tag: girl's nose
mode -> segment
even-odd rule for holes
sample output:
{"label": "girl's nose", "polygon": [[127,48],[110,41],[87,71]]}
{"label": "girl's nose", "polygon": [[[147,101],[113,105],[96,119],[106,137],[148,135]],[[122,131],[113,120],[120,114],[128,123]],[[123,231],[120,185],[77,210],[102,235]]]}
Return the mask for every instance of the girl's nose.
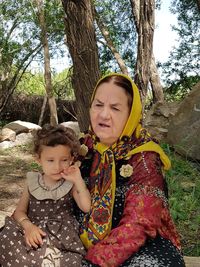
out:
{"label": "girl's nose", "polygon": [[55,162],[55,168],[58,172],[59,171],[62,169],[62,165],[61,162]]}

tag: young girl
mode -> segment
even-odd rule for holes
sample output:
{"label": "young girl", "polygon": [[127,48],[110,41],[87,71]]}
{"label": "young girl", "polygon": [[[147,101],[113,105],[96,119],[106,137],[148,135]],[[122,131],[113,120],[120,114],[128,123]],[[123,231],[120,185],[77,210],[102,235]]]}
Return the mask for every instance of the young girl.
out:
{"label": "young girl", "polygon": [[29,267],[33,266],[44,267],[52,267],[81,266],[81,261],[85,251],[78,235],[78,224],[73,215],[73,205],[72,196],[79,208],[85,212],[88,212],[90,208],[90,194],[81,176],[79,168],[74,164],[79,153],[80,145],[72,129],[59,125],[55,127],[46,124],[42,129],[37,131],[34,143],[34,150],[38,161],[41,165],[43,173],[35,172],[29,172],[27,175],[27,182],[16,209],[12,217],[7,217],[4,228],[0,235],[0,263],[2,267],[6,266],[15,267]]}

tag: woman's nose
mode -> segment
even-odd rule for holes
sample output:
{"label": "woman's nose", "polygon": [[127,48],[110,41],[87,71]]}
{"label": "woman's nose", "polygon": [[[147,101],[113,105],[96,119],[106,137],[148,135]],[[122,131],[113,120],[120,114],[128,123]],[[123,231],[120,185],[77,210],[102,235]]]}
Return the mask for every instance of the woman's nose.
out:
{"label": "woman's nose", "polygon": [[105,107],[104,107],[102,111],[101,109],[100,116],[105,119],[109,119],[110,117],[110,112],[109,108]]}

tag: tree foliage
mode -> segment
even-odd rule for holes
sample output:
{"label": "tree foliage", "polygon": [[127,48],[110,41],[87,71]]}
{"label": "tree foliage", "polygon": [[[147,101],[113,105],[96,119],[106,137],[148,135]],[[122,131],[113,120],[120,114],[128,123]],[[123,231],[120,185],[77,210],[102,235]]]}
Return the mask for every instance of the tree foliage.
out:
{"label": "tree foliage", "polygon": [[[32,74],[31,72],[26,72],[23,76],[18,85],[16,89],[16,93],[21,95],[34,96],[32,95],[43,96],[45,93],[45,87],[44,74],[41,72],[36,73]],[[54,94],[57,99],[70,100],[74,100],[75,98],[73,88],[71,83],[72,69],[66,69],[59,73],[55,73],[52,80],[53,86]]]}
{"label": "tree foliage", "polygon": [[178,36],[178,45],[171,50],[170,56],[168,61],[162,65],[163,70],[163,74],[165,78],[166,84],[168,88],[167,92],[170,94],[174,94],[181,97],[192,88],[192,86],[200,80],[200,19],[200,12],[196,0],[177,0],[171,2],[171,11],[177,15],[178,26],[173,26],[173,30],[177,32]]}
{"label": "tree foliage", "polygon": [[16,93],[25,95],[30,96],[35,94],[36,95],[42,96],[45,94],[45,90],[44,77],[43,73],[36,73],[32,74],[31,72],[26,72],[23,76],[18,85],[16,89]]}
{"label": "tree foliage", "polygon": [[74,92],[71,81],[72,71],[72,69],[67,69],[54,76],[53,83],[53,85],[54,91],[58,99],[70,100],[74,100],[75,98]]}
{"label": "tree foliage", "polygon": [[[40,36],[37,17],[31,1],[27,1],[21,0],[17,1],[11,0],[0,1],[0,18],[1,22],[0,27],[0,112],[2,112],[10,97],[13,93],[17,85],[24,74],[27,71],[28,67],[33,60],[37,56],[41,62],[43,58],[41,51],[42,46],[41,45]],[[55,51],[59,51],[60,42],[64,43],[64,27],[62,19],[63,15],[63,11],[61,7],[61,3],[58,1],[45,1],[45,13],[47,20],[48,30],[48,34],[50,42],[50,49],[54,55]],[[56,44],[59,44],[57,48],[55,49]]]}
{"label": "tree foliage", "polygon": [[[0,112],[4,108],[10,96],[14,91],[21,78],[27,71],[31,61],[36,59],[43,64],[43,58],[38,21],[36,11],[33,4],[33,0],[5,0],[0,2],[0,17],[1,21],[0,28]],[[168,62],[162,65],[162,75],[165,79],[168,88],[167,92],[169,97],[173,94],[177,97],[181,96],[186,92],[191,89],[192,85],[199,80],[200,44],[200,18],[197,0],[173,0],[171,4],[171,11],[178,16],[178,25],[173,28],[178,34],[179,38],[179,43],[172,51]],[[134,76],[137,54],[137,33],[131,8],[131,1],[120,0],[116,1],[107,0],[103,1],[97,0],[88,0],[74,1],[62,1],[76,6],[80,5],[83,9],[87,9],[89,3],[94,5],[97,12],[101,20],[108,30],[112,43],[125,63],[130,75]],[[83,82],[80,82],[81,97],[76,99],[83,102],[88,105],[89,96],[96,78],[90,82],[94,66],[93,60],[95,57],[95,77],[99,76],[98,65],[98,58],[100,62],[100,68],[101,74],[111,71],[120,71],[118,64],[111,51],[106,44],[102,34],[98,26],[97,22],[83,18],[75,26],[74,31],[81,36],[85,34],[83,25],[91,21],[91,27],[95,26],[95,33],[92,31],[92,39],[96,33],[98,49],[98,56],[95,48],[96,44],[89,50],[89,44],[80,42],[80,47],[76,47],[77,39],[79,42],[79,36],[71,40],[71,50],[78,51],[77,57],[73,59],[73,72],[75,65],[81,56],[83,65],[80,69],[76,69],[76,83],[81,77],[83,72]],[[67,16],[64,11],[60,0],[50,1],[44,0],[45,18],[51,59],[59,54],[63,55],[62,46],[64,42],[69,44],[70,40],[66,40],[65,36],[63,18]],[[65,88],[72,90],[72,84],[70,85],[69,81],[64,79],[62,83],[55,84],[55,91],[58,97],[66,97]],[[84,57],[88,53],[90,57],[89,62],[91,69],[86,71],[86,61]],[[76,20],[82,11],[76,14],[72,14],[73,21],[68,25],[69,29]],[[161,2],[158,0],[155,5],[159,7]],[[86,94],[88,99],[83,101]],[[83,84],[88,82],[87,88]],[[27,84],[23,84],[24,89]],[[95,50],[95,56],[92,54]],[[33,92],[33,86],[31,86]]]}
{"label": "tree foliage", "polygon": [[126,2],[122,1],[104,1],[102,5],[99,1],[95,1],[95,16],[97,24],[96,32],[97,32],[100,55],[101,71],[106,72],[110,69],[134,76],[135,77],[135,81],[145,98],[147,91],[147,86],[150,85],[153,92],[153,102],[157,101],[162,102],[164,99],[163,90],[160,81],[157,68],[154,57],[152,53],[154,25],[154,11],[155,7],[159,7],[160,1],[156,1],[156,6],[154,0],[146,2],[144,1],[135,1],[131,0]]}
{"label": "tree foliage", "polygon": [[[1,22],[0,27],[0,90],[0,111],[2,111],[10,96],[13,92],[15,88],[21,77],[27,68],[35,54],[39,51],[40,47],[40,43],[38,41],[38,33],[32,18],[32,8],[29,2],[20,0],[21,1],[11,1],[8,0],[0,2],[0,18]],[[27,32],[27,26],[30,29]]]}
{"label": "tree foliage", "polygon": [[[96,0],[94,3],[96,9],[101,19],[106,26],[109,32],[109,35],[115,47],[119,52],[121,56],[132,73],[135,65],[136,53],[137,46],[136,32],[134,28],[133,15],[132,17],[130,2],[121,0],[116,1],[112,1],[108,0],[101,2],[103,1]],[[100,66],[102,73],[106,73],[108,70],[119,71],[119,67],[110,50],[107,46],[101,33],[99,29],[96,24],[96,29],[97,41],[99,52],[100,62]]]}

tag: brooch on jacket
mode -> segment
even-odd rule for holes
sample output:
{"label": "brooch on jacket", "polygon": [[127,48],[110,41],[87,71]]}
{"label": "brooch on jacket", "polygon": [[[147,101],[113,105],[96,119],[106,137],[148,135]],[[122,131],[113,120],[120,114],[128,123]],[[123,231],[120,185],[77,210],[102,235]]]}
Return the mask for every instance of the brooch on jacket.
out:
{"label": "brooch on jacket", "polygon": [[88,152],[88,147],[84,144],[82,144],[80,148],[80,155],[82,156],[86,156]]}
{"label": "brooch on jacket", "polygon": [[120,169],[120,175],[125,178],[130,177],[133,173],[133,167],[129,164],[125,164],[127,165],[122,165]]}

